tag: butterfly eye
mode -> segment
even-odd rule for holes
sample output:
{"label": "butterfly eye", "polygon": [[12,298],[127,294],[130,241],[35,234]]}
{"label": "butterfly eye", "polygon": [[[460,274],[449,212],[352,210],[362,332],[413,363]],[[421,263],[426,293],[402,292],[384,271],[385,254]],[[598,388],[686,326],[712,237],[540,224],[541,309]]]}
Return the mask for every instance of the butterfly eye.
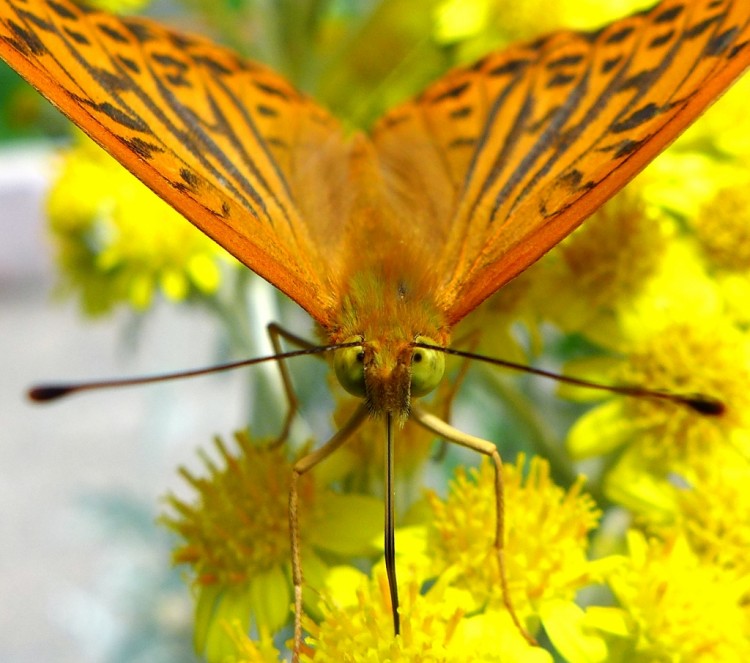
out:
{"label": "butterfly eye", "polygon": [[[438,385],[443,376],[445,367],[445,358],[443,352],[420,347],[413,350],[411,368],[411,395],[417,397],[426,395]],[[415,340],[420,343],[435,344],[430,338],[420,336]]]}
{"label": "butterfly eye", "polygon": [[[362,346],[354,346],[337,350],[334,355],[334,367],[337,378],[344,389],[350,394],[361,397],[365,397],[364,358],[364,350]],[[361,341],[361,337],[350,337],[345,342],[347,343]]]}

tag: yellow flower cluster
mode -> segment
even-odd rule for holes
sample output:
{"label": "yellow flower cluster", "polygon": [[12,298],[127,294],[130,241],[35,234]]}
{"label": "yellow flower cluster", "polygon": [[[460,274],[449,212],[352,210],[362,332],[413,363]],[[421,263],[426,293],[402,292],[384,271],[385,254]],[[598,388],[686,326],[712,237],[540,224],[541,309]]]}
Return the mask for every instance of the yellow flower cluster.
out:
{"label": "yellow flower cluster", "polygon": [[[582,492],[583,480],[579,479],[567,493],[550,480],[548,464],[536,456],[525,469],[525,459],[522,454],[515,465],[506,465],[504,469],[505,562],[513,606],[522,616],[540,614],[547,602],[560,599],[572,600],[577,590],[599,576],[586,556],[588,535],[597,525],[599,513],[592,499]],[[459,467],[448,498],[445,502],[432,493],[434,542],[430,547],[437,570],[450,569],[456,576],[454,582],[470,592],[478,606],[500,604],[502,600],[498,568],[493,556],[494,532],[494,471],[486,461],[477,472]],[[528,535],[532,527],[537,534],[533,538]]]}
{"label": "yellow flower cluster", "polygon": [[[306,653],[302,660],[331,661],[485,661],[552,662],[550,653],[526,641],[509,614],[500,589],[498,559],[493,538],[496,500],[492,467],[485,463],[470,475],[460,469],[446,501],[430,494],[428,509],[396,532],[403,631],[394,637],[390,597],[381,560],[374,567],[372,579],[350,564],[353,555],[376,562],[382,553],[374,543],[381,529],[382,506],[379,500],[352,493],[334,494],[305,475],[301,491],[299,525],[302,538],[302,564],[307,584]],[[270,646],[269,633],[277,632],[290,618],[289,546],[287,497],[292,469],[282,450],[238,433],[235,454],[216,441],[221,464],[204,458],[210,475],[200,479],[182,469],[182,474],[199,494],[194,505],[170,496],[171,514],[162,519],[184,542],[175,550],[175,562],[191,565],[196,593],[196,647],[211,661],[278,660],[279,650]],[[598,511],[591,498],[582,492],[582,479],[567,492],[550,481],[548,464],[538,457],[531,460],[527,473],[523,456],[515,465],[505,467],[506,568],[514,610],[534,632],[566,607],[574,608],[576,591],[601,581],[617,558],[588,561],[589,534],[598,522]],[[337,485],[348,485],[359,469],[346,462],[324,475]],[[239,635],[249,630],[267,635],[256,642]],[[541,536],[528,536],[533,527]]]}
{"label": "yellow flower cluster", "polygon": [[648,540],[639,533],[633,532],[628,538],[628,561],[611,579],[610,584],[623,611],[628,628],[628,636],[620,644],[624,650],[608,660],[625,661],[665,661],[669,660],[686,661],[738,662],[747,660],[750,655],[750,641],[748,637],[747,580],[697,554],[680,534]]}
{"label": "yellow flower cluster", "polygon": [[[302,660],[330,663],[349,661],[353,663],[376,663],[383,660],[404,663],[423,661],[431,663],[469,663],[477,661],[519,663],[552,663],[552,658],[547,652],[526,642],[508,616],[500,611],[487,611],[481,614],[467,615],[467,607],[474,601],[468,593],[447,584],[445,575],[426,591],[421,590],[421,580],[406,573],[402,575],[403,598],[400,612],[404,625],[401,635],[394,637],[390,603],[384,572],[380,568],[371,581],[361,576],[356,586],[356,601],[348,605],[326,606],[321,624],[311,624],[308,642],[314,649]],[[490,641],[486,636],[490,632],[494,635]]]}
{"label": "yellow flower cluster", "polygon": [[78,134],[74,145],[63,153],[57,177],[49,196],[47,206],[51,233],[56,247],[62,291],[79,296],[83,311],[93,315],[106,313],[123,302],[138,311],[149,309],[157,292],[173,302],[197,296],[210,296],[217,292],[221,279],[221,263],[231,264],[228,254],[187,222],[176,212],[83,135]]}
{"label": "yellow flower cluster", "polygon": [[[196,648],[212,661],[219,661],[234,650],[226,626],[235,619],[246,628],[251,624],[261,632],[274,633],[288,621],[292,597],[288,574],[291,561],[288,502],[292,474],[291,463],[284,449],[268,440],[253,440],[245,433],[236,433],[236,452],[230,451],[221,439],[214,440],[218,461],[201,454],[209,476],[198,478],[182,467],[181,474],[197,493],[197,500],[191,504],[173,495],[168,498],[169,511],[161,521],[178,534],[182,542],[174,551],[174,563],[191,565],[196,602]],[[307,575],[315,578],[325,575],[327,565],[322,555],[357,555],[372,552],[372,539],[381,527],[381,507],[379,501],[368,496],[348,495],[345,499],[329,491],[310,474],[301,479],[298,520],[302,539],[302,555]],[[338,480],[335,462],[327,481]],[[317,601],[311,596],[309,606],[314,613]],[[340,526],[349,520],[351,527]]]}

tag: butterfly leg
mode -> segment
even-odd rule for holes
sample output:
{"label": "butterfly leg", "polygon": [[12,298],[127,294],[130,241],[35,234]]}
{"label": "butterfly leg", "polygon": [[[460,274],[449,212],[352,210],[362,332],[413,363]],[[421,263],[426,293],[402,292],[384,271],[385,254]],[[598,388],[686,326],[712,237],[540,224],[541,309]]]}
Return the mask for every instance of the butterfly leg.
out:
{"label": "butterfly leg", "polygon": [[[278,359],[277,364],[279,369],[288,406],[281,433],[272,446],[282,445],[286,440],[290,432],[291,426],[299,408],[299,403],[292,383],[287,364],[283,359]],[[276,323],[270,323],[267,327],[267,332],[275,354],[280,355],[283,351],[280,340],[284,339],[288,342],[302,349],[312,349],[316,345],[288,331]]]}
{"label": "butterfly leg", "polygon": [[324,445],[297,461],[292,468],[292,478],[289,497],[289,524],[291,543],[292,567],[292,575],[294,591],[294,639],[292,663],[298,663],[302,647],[303,581],[299,537],[298,506],[298,486],[300,477],[310,471],[348,441],[369,415],[365,405],[361,404],[350,418]]}
{"label": "butterfly leg", "polygon": [[503,596],[503,600],[513,622],[523,637],[532,645],[537,645],[536,641],[521,623],[512,603],[509,592],[505,563],[504,544],[504,495],[502,465],[502,460],[496,446],[491,442],[468,434],[458,430],[436,416],[425,411],[418,406],[412,405],[411,417],[422,426],[433,433],[451,442],[475,451],[490,458],[494,465],[495,473],[496,514],[495,547],[499,568],[500,582]]}

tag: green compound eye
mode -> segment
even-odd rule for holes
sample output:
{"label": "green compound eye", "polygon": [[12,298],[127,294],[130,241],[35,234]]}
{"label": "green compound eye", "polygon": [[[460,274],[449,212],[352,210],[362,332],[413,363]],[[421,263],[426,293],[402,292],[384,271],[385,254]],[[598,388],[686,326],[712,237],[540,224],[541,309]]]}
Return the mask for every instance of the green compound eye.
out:
{"label": "green compound eye", "polygon": [[[344,389],[350,394],[361,397],[365,397],[364,358],[364,351],[362,346],[345,347],[334,352],[334,367],[337,378]],[[361,341],[361,337],[350,337],[344,342],[347,343]]]}
{"label": "green compound eye", "polygon": [[[443,376],[445,367],[445,357],[442,351],[423,348],[414,348],[412,355],[411,374],[411,395],[417,397],[426,395],[438,385]],[[434,341],[427,337],[418,336],[416,342],[435,345]]]}

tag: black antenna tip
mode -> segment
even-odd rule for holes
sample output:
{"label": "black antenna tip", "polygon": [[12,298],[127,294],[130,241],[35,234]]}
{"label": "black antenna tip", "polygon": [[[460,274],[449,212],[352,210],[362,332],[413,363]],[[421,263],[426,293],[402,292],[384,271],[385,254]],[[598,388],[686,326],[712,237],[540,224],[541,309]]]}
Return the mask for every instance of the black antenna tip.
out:
{"label": "black antenna tip", "polygon": [[724,403],[714,398],[702,395],[698,395],[686,398],[685,403],[692,409],[698,413],[713,416],[721,415],[725,412],[726,408]]}
{"label": "black antenna tip", "polygon": [[31,388],[28,392],[28,397],[35,402],[46,402],[58,399],[67,395],[75,390],[74,387],[63,385],[42,385]]}

